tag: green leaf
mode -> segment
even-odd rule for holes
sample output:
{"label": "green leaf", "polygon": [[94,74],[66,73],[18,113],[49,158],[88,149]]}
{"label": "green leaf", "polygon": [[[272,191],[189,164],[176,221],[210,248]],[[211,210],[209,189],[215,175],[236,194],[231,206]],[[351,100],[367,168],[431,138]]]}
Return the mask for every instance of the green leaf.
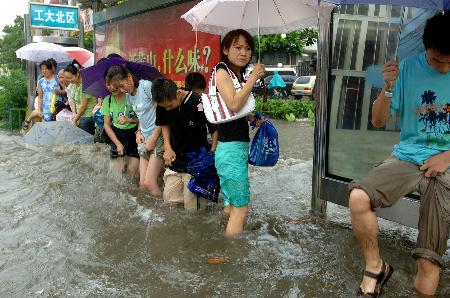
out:
{"label": "green leaf", "polygon": [[294,122],[296,119],[294,114],[292,113],[287,114],[285,115],[285,119],[289,122]]}
{"label": "green leaf", "polygon": [[308,112],[308,118],[311,125],[314,125],[315,119],[315,115],[314,111],[310,110]]}

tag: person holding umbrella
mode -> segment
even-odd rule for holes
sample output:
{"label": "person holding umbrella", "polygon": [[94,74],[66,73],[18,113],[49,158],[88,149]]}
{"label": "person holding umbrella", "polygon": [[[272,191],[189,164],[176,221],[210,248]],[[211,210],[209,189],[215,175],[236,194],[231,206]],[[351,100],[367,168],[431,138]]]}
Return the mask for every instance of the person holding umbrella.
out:
{"label": "person holding umbrella", "polygon": [[[427,20],[423,35],[423,41],[426,51],[403,60],[399,65],[395,60],[385,64],[382,73],[386,84],[372,106],[372,124],[376,127],[383,127],[387,120],[399,112],[401,126],[400,141],[394,148],[392,156],[371,171],[363,179],[352,181],[349,186],[349,207],[354,233],[362,249],[365,261],[365,269],[362,282],[358,291],[357,297],[378,297],[393,272],[393,268],[381,258],[377,235],[379,231],[375,208],[389,207],[408,194],[415,192],[421,194],[417,244],[412,254],[416,261],[418,269],[413,285],[416,290],[428,297],[434,296],[437,290],[441,268],[444,264],[443,255],[446,251],[450,224],[450,96],[450,36],[441,29],[450,27],[450,13],[440,13]],[[392,99],[384,94],[395,80],[395,88]]]}
{"label": "person holding umbrella", "polygon": [[[226,237],[241,236],[246,221],[250,199],[249,179],[248,172],[249,130],[248,120],[255,120],[244,117],[233,121],[217,125],[218,135],[218,143],[216,151],[216,167],[220,179],[221,189],[224,196],[225,214],[230,214],[226,230]],[[221,42],[220,51],[220,62],[216,67],[216,75],[217,89],[230,110],[237,112],[245,105],[257,80],[263,78],[265,73],[264,65],[257,63],[245,83],[244,78],[244,73],[250,61],[254,47],[252,36],[246,30],[238,29],[227,33]],[[237,93],[227,68],[229,68],[244,85]]]}

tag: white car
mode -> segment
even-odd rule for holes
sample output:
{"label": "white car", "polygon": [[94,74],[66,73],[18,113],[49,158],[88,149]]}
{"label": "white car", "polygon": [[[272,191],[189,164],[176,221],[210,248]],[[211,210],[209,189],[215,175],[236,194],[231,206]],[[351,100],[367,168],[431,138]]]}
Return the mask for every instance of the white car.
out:
{"label": "white car", "polygon": [[311,98],[315,83],[316,79],[316,76],[302,76],[297,78],[297,79],[294,83],[291,90],[291,94],[296,98],[300,98],[304,96],[307,96]]}

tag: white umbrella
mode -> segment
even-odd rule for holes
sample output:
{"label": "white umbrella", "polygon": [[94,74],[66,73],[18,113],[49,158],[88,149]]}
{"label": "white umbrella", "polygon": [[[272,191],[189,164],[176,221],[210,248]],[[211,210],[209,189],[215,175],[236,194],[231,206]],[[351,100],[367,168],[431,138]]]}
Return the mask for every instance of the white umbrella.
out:
{"label": "white umbrella", "polygon": [[260,34],[266,34],[285,33],[304,28],[318,25],[318,0],[203,0],[180,17],[191,24],[194,30],[209,33],[222,35],[233,29],[244,29],[253,35]]}
{"label": "white umbrella", "polygon": [[27,60],[35,62],[40,62],[52,58],[58,63],[72,61],[73,59],[64,49],[64,47],[57,44],[44,42],[37,42],[35,43],[30,43],[22,47],[16,51],[16,57],[18,58]]}

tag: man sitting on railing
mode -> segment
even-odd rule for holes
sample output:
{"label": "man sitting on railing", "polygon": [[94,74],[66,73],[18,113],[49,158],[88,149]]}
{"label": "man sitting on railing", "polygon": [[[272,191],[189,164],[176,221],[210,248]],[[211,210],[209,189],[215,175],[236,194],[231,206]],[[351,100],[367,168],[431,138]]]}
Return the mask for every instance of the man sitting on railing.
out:
{"label": "man sitting on railing", "polygon": [[[407,58],[399,66],[395,60],[385,64],[382,72],[386,85],[372,106],[372,122],[375,127],[382,127],[389,118],[396,113],[400,113],[401,128],[400,141],[395,147],[391,157],[375,168],[364,179],[350,183],[350,192],[349,205],[354,233],[362,249],[365,260],[365,269],[363,279],[358,292],[358,297],[377,297],[393,272],[393,268],[381,259],[377,237],[379,231],[377,219],[374,209],[392,206],[400,198],[410,193],[417,192],[421,195],[420,205],[419,232],[416,247],[412,253],[417,262],[418,270],[414,282],[414,288],[423,294],[434,295],[438,286],[440,269],[444,264],[442,257],[447,248],[450,220],[450,40],[450,33],[442,28],[450,28],[450,13],[436,15],[428,20],[424,29],[423,40],[426,52]],[[388,90],[395,80],[395,87],[393,94]]]}

